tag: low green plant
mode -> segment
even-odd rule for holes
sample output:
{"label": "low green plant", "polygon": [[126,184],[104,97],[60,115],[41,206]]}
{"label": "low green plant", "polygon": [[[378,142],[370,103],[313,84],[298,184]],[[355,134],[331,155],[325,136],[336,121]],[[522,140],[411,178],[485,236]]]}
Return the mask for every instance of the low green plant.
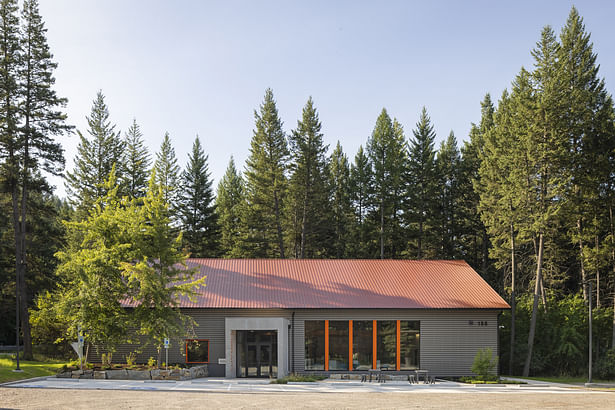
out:
{"label": "low green plant", "polygon": [[596,376],[601,379],[611,380],[615,379],[615,348],[611,348],[602,355],[596,364]]}
{"label": "low green plant", "polygon": [[130,367],[135,365],[136,363],[136,354],[135,352],[131,352],[125,356],[127,366]]}
{"label": "low green plant", "polygon": [[101,361],[102,367],[107,368],[111,368],[112,364],[112,353],[110,352],[106,354],[103,353],[101,356]]}
{"label": "low green plant", "polygon": [[472,366],[471,371],[476,374],[478,380],[489,381],[497,380],[497,377],[494,373],[494,369],[496,368],[498,361],[498,356],[494,356],[491,348],[485,348],[483,349],[479,349],[476,355]]}
{"label": "low green plant", "polygon": [[326,376],[309,375],[291,374],[291,375],[281,378],[276,379],[272,379],[270,383],[273,384],[286,384],[289,382],[317,382],[326,379]]}
{"label": "low green plant", "polygon": [[148,367],[153,368],[155,368],[157,363],[156,364],[156,359],[150,356],[147,363]]}

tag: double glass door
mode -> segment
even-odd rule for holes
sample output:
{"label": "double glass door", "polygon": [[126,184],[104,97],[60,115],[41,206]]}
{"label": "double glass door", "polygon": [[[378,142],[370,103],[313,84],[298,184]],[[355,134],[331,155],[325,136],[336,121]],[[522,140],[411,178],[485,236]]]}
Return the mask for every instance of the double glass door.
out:
{"label": "double glass door", "polygon": [[237,330],[237,377],[277,377],[277,331],[259,331]]}

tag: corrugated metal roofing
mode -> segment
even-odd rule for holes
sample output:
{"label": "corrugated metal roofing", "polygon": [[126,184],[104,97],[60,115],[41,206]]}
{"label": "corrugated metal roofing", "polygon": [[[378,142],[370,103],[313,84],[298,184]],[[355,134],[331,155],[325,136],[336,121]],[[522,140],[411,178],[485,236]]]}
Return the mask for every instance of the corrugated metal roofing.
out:
{"label": "corrugated metal roofing", "polygon": [[434,260],[369,260],[315,259],[290,260],[273,259],[188,259],[187,266],[198,270],[197,278],[206,275],[206,287],[200,289],[194,301],[181,296],[180,307],[225,308],[429,308],[470,308],[509,309],[509,305],[464,261]]}

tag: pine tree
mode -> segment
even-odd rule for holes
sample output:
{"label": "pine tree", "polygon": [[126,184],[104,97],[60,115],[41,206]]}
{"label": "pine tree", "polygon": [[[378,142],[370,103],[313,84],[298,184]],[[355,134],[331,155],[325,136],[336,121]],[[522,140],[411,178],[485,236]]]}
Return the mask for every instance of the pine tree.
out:
{"label": "pine tree", "polygon": [[255,129],[253,133],[249,157],[246,162],[245,176],[246,180],[246,202],[242,213],[243,257],[285,257],[284,240],[284,234],[282,228],[284,217],[283,213],[287,190],[286,170],[289,153],[285,136],[271,88],[267,89],[259,111],[255,111]]}
{"label": "pine tree", "polygon": [[420,118],[413,133],[413,137],[410,141],[408,166],[406,176],[407,191],[406,195],[407,201],[405,205],[406,217],[406,222],[410,230],[409,236],[417,240],[410,251],[412,256],[420,259],[434,256],[434,241],[431,234],[434,223],[434,211],[436,204],[437,187],[436,182],[436,169],[434,144],[435,134],[429,117],[425,108],[423,108]]}
{"label": "pine tree", "polygon": [[[609,177],[610,171],[608,161],[609,154],[614,149],[613,116],[613,102],[606,90],[604,81],[598,78],[598,67],[590,38],[590,33],[586,33],[583,20],[573,6],[560,36],[561,46],[557,49],[558,75],[567,90],[563,95],[562,111],[569,147],[569,154],[566,162],[572,182],[566,211],[569,221],[569,236],[572,242],[578,246],[581,271],[581,281],[587,281],[589,275],[586,271],[586,265],[593,263],[591,256],[598,250],[584,249],[600,236],[600,225],[592,222],[599,217],[595,212],[602,208],[601,192],[604,188],[603,184]],[[586,287],[582,286],[583,294],[587,301]],[[600,294],[599,286],[596,286],[596,295]]]}
{"label": "pine tree", "polygon": [[[124,175],[123,168],[124,162],[125,142],[120,138],[120,133],[115,131],[115,125],[111,125],[109,118],[109,111],[103,94],[100,90],[93,102],[91,113],[87,120],[91,139],[86,138],[81,132],[77,130],[80,140],[77,154],[74,160],[74,171],[66,173],[66,183],[67,193],[73,206],[77,209],[78,217],[83,218],[92,208],[97,199],[103,197],[106,193],[104,182],[115,164],[118,180],[123,180]],[[124,187],[120,186],[120,196],[124,191]]]}
{"label": "pine tree", "polygon": [[237,170],[232,156],[226,171],[218,186],[217,193],[216,203],[221,233],[220,244],[221,251],[224,257],[237,257],[241,256],[241,249],[240,245],[241,235],[241,210],[245,200],[244,195],[244,182],[241,175]]}
{"label": "pine tree", "polygon": [[437,155],[436,166],[438,181],[438,199],[437,216],[439,236],[439,247],[438,257],[446,259],[454,259],[459,257],[458,243],[460,235],[459,220],[461,216],[459,209],[460,195],[459,188],[460,154],[457,146],[457,142],[453,132],[451,131],[446,141],[442,142]]}
{"label": "pine tree", "polygon": [[351,227],[352,210],[349,186],[350,186],[350,170],[347,158],[342,149],[339,140],[329,160],[329,181],[331,196],[330,202],[332,218],[332,240],[330,241],[331,255],[337,259],[349,257],[349,251]]}
{"label": "pine tree", "polygon": [[328,146],[324,145],[319,118],[311,96],[303,109],[302,118],[297,125],[297,129],[292,132],[289,138],[291,157],[289,186],[288,193],[294,208],[288,214],[297,216],[298,235],[294,242],[299,246],[292,246],[298,251],[295,256],[299,258],[315,257],[323,254],[326,242],[326,212],[328,208],[326,157],[325,157]]}
{"label": "pine tree", "polygon": [[350,194],[354,216],[354,220],[351,226],[352,237],[351,246],[351,256],[358,258],[366,258],[371,257],[369,250],[370,246],[369,241],[373,235],[370,234],[371,226],[368,216],[371,211],[371,205],[373,201],[371,197],[373,190],[373,177],[370,162],[362,146],[360,146],[350,170]]}
{"label": "pine tree", "polygon": [[475,186],[479,181],[479,171],[481,164],[486,135],[493,128],[495,111],[490,94],[487,93],[481,103],[481,120],[478,125],[472,124],[469,141],[466,141],[461,149],[462,158],[460,166],[461,178],[460,176],[461,205],[460,211],[464,215],[461,228],[462,234],[462,241],[464,259],[475,269],[493,286],[497,284],[495,280],[490,274],[489,241],[485,226],[477,210],[479,202],[479,195]]}
{"label": "pine tree", "polygon": [[392,239],[392,228],[395,217],[395,205],[398,200],[394,193],[399,192],[405,161],[405,153],[403,137],[395,127],[393,122],[384,108],[376,121],[375,127],[367,144],[367,150],[373,172],[373,185],[374,189],[372,199],[374,209],[378,211],[373,215],[379,222],[379,258],[385,258],[385,245],[389,248],[388,256],[393,257],[394,248]]}
{"label": "pine tree", "polygon": [[180,169],[177,164],[177,160],[174,149],[171,143],[169,133],[165,132],[164,138],[159,151],[156,155],[156,159],[154,164],[154,168],[156,176],[155,182],[162,188],[163,192],[164,201],[169,205],[170,209],[174,209],[177,204],[178,186],[180,182]]}
{"label": "pine tree", "polygon": [[[21,318],[21,328],[27,331],[29,328],[23,316],[25,303],[23,302],[24,284],[23,274],[25,266],[20,262],[24,252],[21,232],[20,207],[21,146],[21,140],[18,131],[20,119],[18,114],[19,96],[18,76],[21,60],[19,33],[18,6],[16,0],[3,0],[0,4],[0,104],[0,163],[1,169],[0,182],[2,183],[1,192],[9,193],[10,199],[10,207],[7,207],[7,213],[11,213],[11,221],[14,237],[12,248],[15,258],[12,262],[15,266],[15,286],[17,305],[21,307],[18,314]],[[31,344],[24,340],[28,349]],[[25,338],[29,340],[29,335],[24,333]]]}
{"label": "pine tree", "polygon": [[191,256],[200,258],[217,256],[219,247],[219,234],[218,217],[215,206],[211,180],[207,162],[209,157],[204,153],[198,135],[193,143],[192,152],[189,156],[187,165],[181,176],[182,191],[178,195],[178,211],[183,233],[184,244]]}
{"label": "pine tree", "polygon": [[534,236],[537,250],[534,300],[528,340],[528,352],[523,371],[524,377],[529,375],[535,332],[537,311],[543,277],[543,269],[545,242],[552,238],[555,219],[561,208],[560,200],[564,194],[564,190],[570,181],[563,171],[562,165],[566,158],[566,145],[562,138],[563,125],[560,114],[563,109],[562,104],[564,100],[565,88],[557,74],[557,55],[559,46],[551,28],[547,26],[542,31],[541,39],[532,53],[535,60],[535,69],[532,74],[533,95],[526,99],[528,119],[532,127],[525,143],[531,150],[535,173],[530,180],[530,187],[534,194],[532,201],[535,205],[526,215],[531,224],[525,235]]}
{"label": "pine tree", "polygon": [[144,144],[143,137],[135,118],[125,135],[125,148],[126,146],[124,183],[128,195],[133,198],[139,198],[144,196],[147,189],[151,163],[150,153]]}

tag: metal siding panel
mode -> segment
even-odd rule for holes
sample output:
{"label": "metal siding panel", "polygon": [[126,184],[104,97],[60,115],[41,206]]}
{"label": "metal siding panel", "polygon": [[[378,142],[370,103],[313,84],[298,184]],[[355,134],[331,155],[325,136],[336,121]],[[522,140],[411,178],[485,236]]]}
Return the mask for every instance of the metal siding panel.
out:
{"label": "metal siding panel", "polygon": [[[420,352],[420,362],[421,368],[428,369],[433,374],[439,376],[467,376],[472,375],[470,369],[477,351],[482,348],[491,347],[497,355],[497,311],[466,310],[378,309],[371,310],[365,309],[315,309],[311,310],[296,310],[295,320],[296,324],[295,346],[294,357],[297,365],[295,371],[300,372],[304,371],[304,346],[305,342],[304,325],[304,320],[417,320],[421,321]],[[488,326],[468,325],[468,320],[488,322]]]}

